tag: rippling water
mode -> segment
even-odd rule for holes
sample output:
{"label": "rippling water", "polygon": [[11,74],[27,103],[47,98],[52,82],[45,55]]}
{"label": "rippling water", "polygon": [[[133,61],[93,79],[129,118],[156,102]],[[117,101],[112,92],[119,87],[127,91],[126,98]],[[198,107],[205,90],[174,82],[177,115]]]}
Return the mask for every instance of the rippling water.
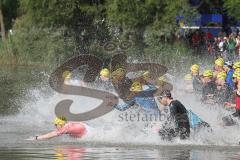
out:
{"label": "rippling water", "polygon": [[0,160],[7,160],[11,159],[18,160],[22,160],[27,159],[32,160],[45,159],[49,159],[64,160],[62,159],[71,160],[88,160],[92,159],[113,160],[131,159],[135,160],[142,159],[146,159],[159,160],[157,159],[166,160],[217,160],[221,159],[226,160],[234,159],[232,160],[240,159],[240,153],[239,148],[217,148],[205,147],[201,148],[183,147],[162,147],[152,148],[137,146],[139,147],[127,147],[107,146],[103,145],[95,146],[89,146],[83,144],[79,145],[55,145],[53,146],[35,145],[27,147],[25,146],[17,148],[9,148],[5,147],[0,149]]}

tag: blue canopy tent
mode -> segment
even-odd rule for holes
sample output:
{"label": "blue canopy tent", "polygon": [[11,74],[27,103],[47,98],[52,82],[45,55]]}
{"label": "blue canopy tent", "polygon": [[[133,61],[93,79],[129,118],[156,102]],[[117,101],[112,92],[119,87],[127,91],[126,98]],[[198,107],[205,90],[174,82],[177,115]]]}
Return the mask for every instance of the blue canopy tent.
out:
{"label": "blue canopy tent", "polygon": [[[220,31],[222,30],[223,18],[222,14],[202,14],[201,13],[200,18],[192,20],[191,22],[186,22],[186,24],[192,24],[189,26],[180,26],[181,28],[186,29],[199,29],[204,32],[210,32],[215,36],[217,36]],[[183,16],[180,16],[176,18],[179,23],[180,21],[184,21],[184,17]]]}
{"label": "blue canopy tent", "polygon": [[218,34],[222,29],[223,18],[222,14],[202,14],[201,19],[201,26],[205,26],[206,27],[202,27],[202,31],[206,32],[210,32],[215,36],[219,35]]}

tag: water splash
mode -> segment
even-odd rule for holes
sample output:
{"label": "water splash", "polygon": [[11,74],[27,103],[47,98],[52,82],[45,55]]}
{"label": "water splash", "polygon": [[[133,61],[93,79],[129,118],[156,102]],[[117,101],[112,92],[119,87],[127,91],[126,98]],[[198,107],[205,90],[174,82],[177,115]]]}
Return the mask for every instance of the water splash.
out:
{"label": "water splash", "polygon": [[[200,117],[211,125],[213,129],[212,133],[204,131],[191,135],[190,139],[184,141],[177,139],[171,142],[162,141],[154,129],[146,126],[147,122],[142,122],[120,121],[119,116],[122,112],[115,110],[99,118],[86,122],[92,128],[91,134],[90,134],[82,139],[77,140],[79,142],[124,144],[151,145],[193,145],[197,146],[202,145],[231,146],[237,146],[240,139],[239,130],[239,126],[235,126],[224,128],[218,126],[222,116],[225,115],[231,114],[231,112],[227,111],[220,106],[208,106],[201,104],[197,97],[192,94],[182,94],[182,91],[176,87],[172,95],[178,99],[189,109],[197,113]],[[16,143],[24,143],[23,139],[33,135],[46,133],[54,129],[52,121],[55,116],[54,112],[54,108],[58,102],[64,99],[72,99],[74,103],[71,108],[71,111],[76,113],[90,110],[97,106],[101,101],[96,99],[79,96],[65,95],[57,93],[48,87],[43,94],[42,90],[34,89],[30,89],[29,93],[33,98],[28,100],[24,105],[23,109],[19,113],[18,115],[10,116],[0,117],[1,126],[0,132],[3,136],[2,140],[3,144]],[[65,136],[64,136],[50,142],[55,143],[60,141],[65,142],[76,142],[76,140]],[[180,89],[184,84],[179,80],[184,75],[176,75],[172,77],[174,83],[178,85]],[[125,112],[131,112],[137,109],[137,107],[133,107]]]}

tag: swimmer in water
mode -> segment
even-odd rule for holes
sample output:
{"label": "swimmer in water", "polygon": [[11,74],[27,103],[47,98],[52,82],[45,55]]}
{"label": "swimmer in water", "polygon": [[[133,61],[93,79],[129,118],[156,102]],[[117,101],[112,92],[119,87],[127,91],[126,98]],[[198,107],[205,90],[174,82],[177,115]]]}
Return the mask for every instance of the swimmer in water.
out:
{"label": "swimmer in water", "polygon": [[32,137],[25,140],[45,140],[49,139],[66,134],[70,135],[71,137],[80,138],[84,136],[88,133],[88,127],[85,123],[79,122],[68,122],[66,118],[62,116],[58,116],[60,117],[56,117],[54,121],[54,124],[56,128],[56,130],[43,135]]}
{"label": "swimmer in water", "polygon": [[165,107],[169,105],[170,115],[168,123],[164,124],[164,126],[159,130],[159,134],[163,140],[172,140],[172,138],[179,136],[181,140],[182,139],[186,139],[189,138],[190,134],[190,124],[189,119],[187,113],[187,111],[185,107],[180,101],[176,100],[173,99],[170,91],[169,90],[163,91],[160,97],[158,97],[159,102]]}

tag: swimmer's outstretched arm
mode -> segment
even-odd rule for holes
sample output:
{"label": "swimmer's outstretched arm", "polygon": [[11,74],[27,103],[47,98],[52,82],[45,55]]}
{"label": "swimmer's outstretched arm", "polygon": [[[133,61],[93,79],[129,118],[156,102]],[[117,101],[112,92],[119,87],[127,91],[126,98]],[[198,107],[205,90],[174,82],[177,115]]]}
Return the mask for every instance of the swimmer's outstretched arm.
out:
{"label": "swimmer's outstretched arm", "polygon": [[230,102],[226,102],[225,101],[224,106],[230,108],[235,108],[236,106],[236,104],[228,103]]}
{"label": "swimmer's outstretched arm", "polygon": [[52,138],[59,136],[59,135],[56,131],[53,131],[51,132],[43,135],[32,137],[25,140],[44,140]]}
{"label": "swimmer's outstretched arm", "polygon": [[135,99],[131,99],[133,100],[130,100],[123,104],[118,104],[114,106],[117,110],[122,111],[124,111],[128,109],[135,104]]}

